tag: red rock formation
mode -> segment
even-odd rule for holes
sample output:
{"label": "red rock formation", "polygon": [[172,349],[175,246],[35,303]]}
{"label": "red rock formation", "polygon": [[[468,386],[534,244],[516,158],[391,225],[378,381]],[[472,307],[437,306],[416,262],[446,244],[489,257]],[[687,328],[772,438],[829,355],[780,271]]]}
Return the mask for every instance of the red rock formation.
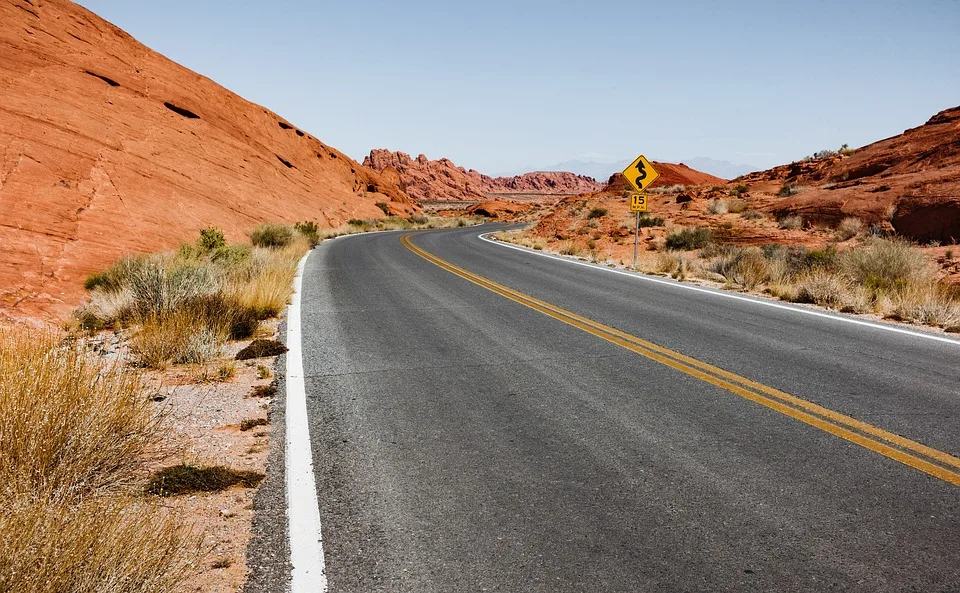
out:
{"label": "red rock formation", "polygon": [[126,253],[166,249],[194,236],[207,224],[224,228],[229,239],[240,241],[247,230],[261,221],[317,220],[323,226],[336,225],[351,218],[382,216],[375,203],[388,201],[395,210],[416,208],[400,188],[396,171],[381,174],[367,169],[268,110],[251,103],[138,43],[131,36],[81,7],[65,0],[8,0],[0,3],[0,246],[0,311],[10,316],[56,318],[80,302],[82,278]]}
{"label": "red rock formation", "polygon": [[[682,185],[686,186],[711,185],[720,185],[725,184],[726,180],[691,168],[682,163],[676,164],[655,161],[651,163],[659,175],[655,182],[649,187],[654,188]],[[604,191],[609,192],[616,192],[633,189],[626,181],[621,173],[615,173],[609,179]]]}
{"label": "red rock formation", "polygon": [[954,242],[960,240],[960,106],[940,112],[923,125],[858,149],[849,157],[836,156],[821,160],[796,163],[749,175],[742,180],[751,185],[787,182],[795,183],[803,190],[799,194],[773,201],[767,208],[781,214],[798,213],[815,222],[831,224],[851,215],[872,223],[889,219],[899,234],[921,241]]}
{"label": "red rock formation", "polygon": [[567,172],[533,172],[518,176],[494,178],[456,165],[446,157],[432,162],[421,154],[415,159],[404,153],[375,148],[364,160],[364,165],[378,171],[383,171],[389,167],[398,170],[404,188],[410,196],[420,200],[442,201],[482,200],[493,194],[533,194],[556,195],[575,194],[599,190],[601,186],[595,179]]}

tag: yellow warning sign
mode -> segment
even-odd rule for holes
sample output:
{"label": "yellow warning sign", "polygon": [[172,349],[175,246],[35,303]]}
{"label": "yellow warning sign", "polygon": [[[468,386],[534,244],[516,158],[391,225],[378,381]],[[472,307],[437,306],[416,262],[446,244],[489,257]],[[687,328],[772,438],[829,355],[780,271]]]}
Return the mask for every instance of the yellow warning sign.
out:
{"label": "yellow warning sign", "polygon": [[654,182],[659,177],[659,173],[655,170],[649,161],[641,153],[634,162],[625,169],[622,173],[630,185],[634,187],[638,192],[642,192]]}

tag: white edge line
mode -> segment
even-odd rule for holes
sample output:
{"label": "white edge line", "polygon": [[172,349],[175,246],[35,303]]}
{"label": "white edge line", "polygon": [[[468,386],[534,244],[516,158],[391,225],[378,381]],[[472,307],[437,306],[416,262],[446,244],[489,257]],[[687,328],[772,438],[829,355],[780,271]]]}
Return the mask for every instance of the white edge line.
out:
{"label": "white edge line", "polygon": [[300,260],[294,282],[294,291],[287,312],[286,399],[285,415],[286,423],[285,457],[286,477],[286,495],[291,571],[291,593],[325,593],[327,589],[319,507],[312,457],[312,451],[307,413],[304,372],[303,368],[301,322],[301,293],[304,268],[312,250]]}
{"label": "white edge line", "polygon": [[491,232],[478,235],[481,240],[501,247],[513,249],[529,254],[624,276],[638,280],[669,286],[679,289],[689,290],[718,297],[731,299],[758,305],[831,320],[940,342],[960,346],[960,341],[941,336],[890,326],[832,314],[744,296],[667,280],[639,273],[615,269],[545,253],[514,245],[501,241],[489,239]]}

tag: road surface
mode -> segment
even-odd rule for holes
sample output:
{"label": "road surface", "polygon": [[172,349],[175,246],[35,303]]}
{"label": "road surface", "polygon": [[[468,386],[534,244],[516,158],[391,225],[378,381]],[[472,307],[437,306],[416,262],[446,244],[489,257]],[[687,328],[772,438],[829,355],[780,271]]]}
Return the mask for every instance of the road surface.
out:
{"label": "road surface", "polygon": [[342,238],[322,244],[307,261],[303,283],[302,321],[305,382],[327,575],[330,592],[870,591],[960,591],[960,344],[797,312],[799,308],[756,304],[761,299],[730,297],[562,261],[480,240],[489,227],[418,233],[379,233]]}

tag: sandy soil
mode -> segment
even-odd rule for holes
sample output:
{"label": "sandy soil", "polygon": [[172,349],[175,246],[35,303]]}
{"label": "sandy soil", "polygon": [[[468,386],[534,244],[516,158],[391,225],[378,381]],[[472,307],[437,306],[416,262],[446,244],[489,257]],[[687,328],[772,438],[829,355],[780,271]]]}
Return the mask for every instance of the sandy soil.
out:
{"label": "sandy soil", "polygon": [[[220,359],[201,365],[180,365],[161,371],[147,371],[143,376],[148,395],[165,418],[164,458],[150,463],[149,471],[176,464],[222,465],[236,469],[265,473],[272,429],[269,425],[242,431],[239,424],[246,419],[268,418],[272,399],[250,396],[254,386],[270,384],[274,379],[276,357],[235,362],[234,354],[250,342],[236,342],[226,345]],[[197,567],[197,574],[182,586],[178,593],[223,593],[241,591],[248,575],[246,554],[253,520],[253,500],[256,490],[237,486],[221,492],[168,497],[162,502],[174,509],[202,535],[204,555]],[[127,354],[123,337],[112,333],[105,333],[92,340],[101,355],[116,358]],[[276,337],[278,320],[263,323],[256,337]]]}

